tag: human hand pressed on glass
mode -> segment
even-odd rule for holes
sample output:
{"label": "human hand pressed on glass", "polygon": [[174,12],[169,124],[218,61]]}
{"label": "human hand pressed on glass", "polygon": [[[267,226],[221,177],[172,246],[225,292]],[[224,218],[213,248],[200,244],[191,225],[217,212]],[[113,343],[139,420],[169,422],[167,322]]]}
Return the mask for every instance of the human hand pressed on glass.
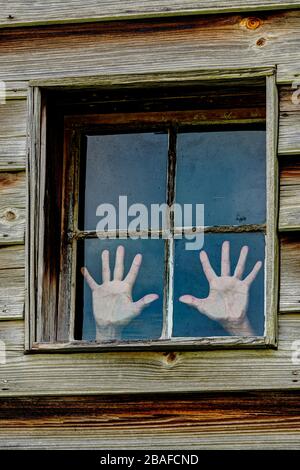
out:
{"label": "human hand pressed on glass", "polygon": [[[248,275],[242,280],[249,248],[245,245],[242,249],[233,276],[230,275],[230,243],[226,241],[222,244],[221,275],[217,276],[211,265],[205,250],[200,252],[200,259],[204,272],[209,283],[209,296],[203,299],[187,294],[180,297],[180,301],[196,309],[201,313],[218,322],[232,335],[247,336],[254,334],[247,316],[250,288],[263,264],[259,260]],[[96,340],[110,340],[119,338],[123,327],[127,325],[132,319],[139,315],[144,308],[158,298],[157,294],[147,294],[135,303],[132,298],[132,292],[142,261],[142,254],[137,254],[126,277],[123,280],[124,270],[124,259],[125,251],[123,246],[119,246],[117,250],[113,279],[111,280],[109,261],[109,250],[102,251],[102,284],[97,284],[86,268],[82,268],[82,273],[92,291],[93,303],[93,312],[96,324]]]}
{"label": "human hand pressed on glass", "polygon": [[249,248],[245,246],[241,249],[239,259],[233,275],[231,277],[230,256],[230,244],[227,240],[222,245],[221,268],[221,275],[217,276],[210,263],[207,253],[204,251],[200,251],[200,260],[206,277],[209,284],[209,294],[207,298],[198,298],[191,295],[182,295],[179,300],[184,303],[195,308],[201,313],[213,320],[218,321],[231,335],[248,336],[254,334],[248,319],[247,314],[250,287],[262,266],[262,261],[257,261],[250,273],[242,280]]}
{"label": "human hand pressed on glass", "polygon": [[126,326],[130,321],[140,314],[143,309],[158,298],[159,296],[153,293],[146,295],[139,300],[134,302],[132,298],[132,292],[142,261],[142,254],[137,254],[134,258],[131,267],[125,278],[124,275],[124,260],[125,250],[122,245],[117,248],[113,279],[111,279],[111,275],[109,261],[109,251],[105,249],[102,253],[102,284],[99,285],[90,274],[86,267],[82,267],[81,271],[92,291],[93,311],[96,324],[96,340],[110,340],[120,338],[122,328]]}

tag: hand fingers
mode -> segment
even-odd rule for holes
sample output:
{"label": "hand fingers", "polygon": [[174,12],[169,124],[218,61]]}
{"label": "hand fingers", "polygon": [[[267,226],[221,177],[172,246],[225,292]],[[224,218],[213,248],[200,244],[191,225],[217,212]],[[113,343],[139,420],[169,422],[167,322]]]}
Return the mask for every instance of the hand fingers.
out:
{"label": "hand fingers", "polygon": [[142,260],[142,256],[141,254],[137,254],[134,259],[132,263],[131,267],[127,275],[124,280],[129,284],[130,284],[132,287],[134,283],[138,274]]}
{"label": "hand fingers", "polygon": [[225,241],[222,245],[221,265],[221,276],[230,276],[230,246],[229,241]]}
{"label": "hand fingers", "polygon": [[241,279],[243,275],[245,267],[247,257],[249,249],[248,246],[243,246],[240,253],[239,259],[234,272],[234,277]]}
{"label": "hand fingers", "polygon": [[140,311],[151,303],[159,298],[160,297],[156,294],[148,294],[136,302],[133,303],[135,313],[139,313]]}
{"label": "hand fingers", "polygon": [[98,285],[90,274],[86,267],[82,267],[81,270],[81,272],[88,284],[91,289],[92,290],[93,290],[98,287]]}
{"label": "hand fingers", "polygon": [[124,256],[125,250],[123,246],[119,246],[117,249],[116,254],[116,258],[114,272],[114,280],[122,280],[124,272]]}
{"label": "hand fingers", "polygon": [[104,250],[102,253],[102,282],[109,282],[110,280],[110,273],[109,256],[109,252],[108,250]]}
{"label": "hand fingers", "polygon": [[243,282],[250,286],[255,279],[258,273],[262,266],[262,262],[260,261],[258,261],[255,265],[251,272],[248,275],[244,280]]}
{"label": "hand fingers", "polygon": [[205,251],[201,251],[200,254],[200,260],[206,277],[208,281],[209,282],[210,282],[217,277],[216,274],[211,266],[209,259],[206,252]]}

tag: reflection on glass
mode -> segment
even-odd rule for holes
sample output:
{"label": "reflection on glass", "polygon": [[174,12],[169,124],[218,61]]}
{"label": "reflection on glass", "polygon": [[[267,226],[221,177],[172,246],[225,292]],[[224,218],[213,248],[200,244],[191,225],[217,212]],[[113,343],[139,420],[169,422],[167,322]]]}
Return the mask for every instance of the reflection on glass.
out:
{"label": "reflection on glass", "polygon": [[[163,282],[164,262],[164,240],[110,240],[88,239],[79,243],[79,259],[82,265],[87,268],[83,285],[83,327],[82,340],[97,340],[102,341],[114,339],[123,340],[144,340],[157,339],[161,336],[162,324]],[[142,254],[142,261],[138,255]]]}
{"label": "reflection on glass", "polygon": [[[137,203],[146,205],[150,215],[150,204],[162,204],[166,199],[166,181],[168,146],[168,138],[167,134],[144,133],[134,134],[104,135],[88,136],[87,141],[85,187],[84,216],[84,229],[95,230],[100,218],[95,214],[99,204],[112,204],[116,209],[118,216],[119,196],[127,196],[128,207]],[[117,227],[119,227],[118,218],[117,219]]]}
{"label": "reflection on glass", "polygon": [[[241,233],[239,234],[206,234],[204,248],[209,258],[202,254],[202,266],[199,257],[199,252],[185,250],[185,240],[179,240],[175,242],[174,314],[174,324],[173,335],[183,337],[201,337],[234,335],[241,336],[264,335],[264,278],[265,236],[261,233]],[[201,302],[196,299],[206,299],[210,293],[209,301]],[[246,249],[241,248],[248,246],[248,255]],[[214,273],[218,276],[214,280]],[[228,278],[235,275],[236,278]],[[177,299],[181,298],[181,302]]]}
{"label": "reflection on glass", "polygon": [[[205,204],[205,225],[239,225],[264,223],[266,218],[266,168],[265,131],[257,130],[242,131],[200,132],[179,133],[177,139],[177,163],[176,202],[183,204]],[[195,216],[192,224],[195,225]]]}

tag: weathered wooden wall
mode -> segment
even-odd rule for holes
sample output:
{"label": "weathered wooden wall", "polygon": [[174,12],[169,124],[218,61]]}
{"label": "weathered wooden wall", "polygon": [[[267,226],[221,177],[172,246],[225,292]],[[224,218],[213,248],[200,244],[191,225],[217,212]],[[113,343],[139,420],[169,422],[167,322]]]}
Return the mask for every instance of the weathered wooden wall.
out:
{"label": "weathered wooden wall", "polygon": [[[6,342],[8,359],[6,365],[0,365],[0,396],[109,394],[138,393],[147,390],[158,393],[257,390],[300,390],[300,368],[291,362],[292,341],[300,339],[300,104],[292,102],[292,83],[300,79],[300,10],[286,11],[228,15],[183,17],[178,19],[141,20],[124,23],[118,21],[42,28],[4,29],[0,32],[0,79],[7,82],[8,102],[0,107],[0,318],[0,339]],[[26,158],[27,88],[29,80],[39,78],[162,71],[226,67],[249,67],[257,65],[277,65],[277,79],[280,92],[280,112],[278,152],[280,167],[280,203],[279,226],[281,241],[279,344],[278,350],[235,352],[231,351],[163,353],[159,352],[88,354],[24,355],[24,247],[26,191],[25,162]],[[236,413],[232,402],[228,405],[213,402],[211,414],[203,410],[195,397],[189,404],[181,402],[182,415],[174,400],[164,401],[167,414],[157,420],[148,417],[128,398],[115,400],[115,413],[103,405],[103,415],[98,413],[94,429],[93,418],[84,419],[84,410],[77,423],[74,411],[63,418],[54,416],[45,421],[40,414],[34,421],[27,416],[7,414],[0,428],[0,446],[54,446],[61,437],[62,446],[119,446],[120,442],[130,447],[144,446],[163,447],[190,446],[224,447],[235,442],[237,447],[271,445],[281,442],[286,447],[299,446],[300,418],[296,394],[292,399],[292,412],[282,410],[281,416],[272,417],[276,409],[269,406],[266,417],[254,422],[254,415]],[[124,426],[116,429],[120,407],[122,403],[136,419],[133,426],[125,419]],[[251,403],[260,411],[263,407],[259,397]],[[284,395],[277,398],[278,407],[288,400]],[[79,423],[81,427],[76,439],[72,428]],[[31,408],[40,403],[38,398],[27,402]],[[57,21],[48,8],[47,21]],[[150,407],[150,416],[159,405],[153,402]],[[131,435],[120,440],[124,430],[130,430]],[[61,418],[66,425],[62,430],[58,429]],[[27,11],[23,8],[24,17],[21,23],[26,23]],[[8,400],[2,409],[11,410]],[[193,402],[196,412],[190,416]],[[44,438],[40,438],[40,429],[44,429]],[[95,2],[85,2],[91,8]],[[238,8],[240,2],[230,2]],[[80,11],[74,7],[74,16]],[[27,404],[19,401],[21,408]],[[103,420],[109,423],[105,429]]]}
{"label": "weathered wooden wall", "polygon": [[0,446],[10,449],[22,448],[31,449],[127,449],[233,449],[292,449],[299,448],[300,429],[300,408],[299,397],[294,394],[273,392],[268,394],[255,393],[241,394],[203,395],[159,397],[151,395],[146,398],[131,396],[125,396],[118,400],[107,397],[84,397],[21,399],[12,402],[6,399],[2,399],[0,434]]}
{"label": "weathered wooden wall", "polygon": [[18,1],[1,2],[0,27],[49,24],[54,23],[87,22],[120,19],[145,18],[153,18],[180,15],[189,15],[239,11],[251,11],[295,8],[299,7],[299,0],[293,0],[288,1],[282,0],[188,0],[158,0],[87,0],[83,2],[79,0],[63,0],[59,2],[59,9],[57,0],[37,0],[33,2],[26,0],[16,0]]}

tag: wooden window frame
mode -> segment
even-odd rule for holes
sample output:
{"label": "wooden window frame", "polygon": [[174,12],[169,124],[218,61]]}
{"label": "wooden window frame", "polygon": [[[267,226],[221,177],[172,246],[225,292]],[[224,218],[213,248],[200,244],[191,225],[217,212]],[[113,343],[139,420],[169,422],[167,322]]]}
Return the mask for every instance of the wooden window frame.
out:
{"label": "wooden window frame", "polygon": [[[46,179],[47,152],[46,145],[47,114],[46,104],[43,98],[43,90],[50,90],[79,88],[88,89],[95,87],[130,87],[176,83],[191,83],[196,84],[234,80],[245,81],[263,77],[266,82],[266,163],[267,212],[266,225],[265,292],[265,331],[263,336],[240,337],[242,336],[162,339],[146,342],[117,342],[117,349],[153,349],[157,350],[178,349],[227,348],[276,347],[277,329],[278,287],[278,243],[277,230],[278,196],[277,134],[278,122],[278,103],[276,83],[276,69],[272,67],[264,68],[196,71],[177,73],[169,73],[80,78],[34,81],[30,83],[29,106],[29,128],[28,189],[28,216],[29,224],[26,243],[28,260],[27,267],[26,338],[26,350],[34,352],[56,352],[103,351],[116,349],[116,343],[99,343],[81,340],[74,340],[74,297],[66,296],[58,305],[59,325],[65,325],[62,338],[68,337],[70,341],[62,340],[51,333],[57,319],[47,317],[49,341],[40,341],[44,325],[43,296],[41,289],[41,280],[44,275],[44,251],[45,221],[47,215],[44,210],[47,196]],[[79,163],[80,142],[78,129],[99,125],[99,116],[77,116],[65,117],[64,158],[63,180],[67,181],[68,191],[76,189]],[[69,284],[59,286],[71,294],[75,279],[74,260],[77,239],[94,237],[95,233],[79,232],[72,216],[77,213],[77,201],[71,197],[62,207],[72,207],[64,216],[64,232],[67,236],[69,243],[64,243],[64,251],[60,270],[69,275],[60,277],[60,282]],[[143,117],[147,125],[157,122],[160,113],[146,113]],[[124,116],[113,114],[114,121],[124,125]],[[186,117],[188,124],[195,124],[195,117],[192,113]],[[113,118],[108,115],[106,119],[108,126]],[[206,227],[205,232],[215,231],[213,227]],[[165,328],[169,330],[168,322],[164,321]],[[221,122],[217,115],[215,123]],[[103,115],[100,122],[103,126]]]}

